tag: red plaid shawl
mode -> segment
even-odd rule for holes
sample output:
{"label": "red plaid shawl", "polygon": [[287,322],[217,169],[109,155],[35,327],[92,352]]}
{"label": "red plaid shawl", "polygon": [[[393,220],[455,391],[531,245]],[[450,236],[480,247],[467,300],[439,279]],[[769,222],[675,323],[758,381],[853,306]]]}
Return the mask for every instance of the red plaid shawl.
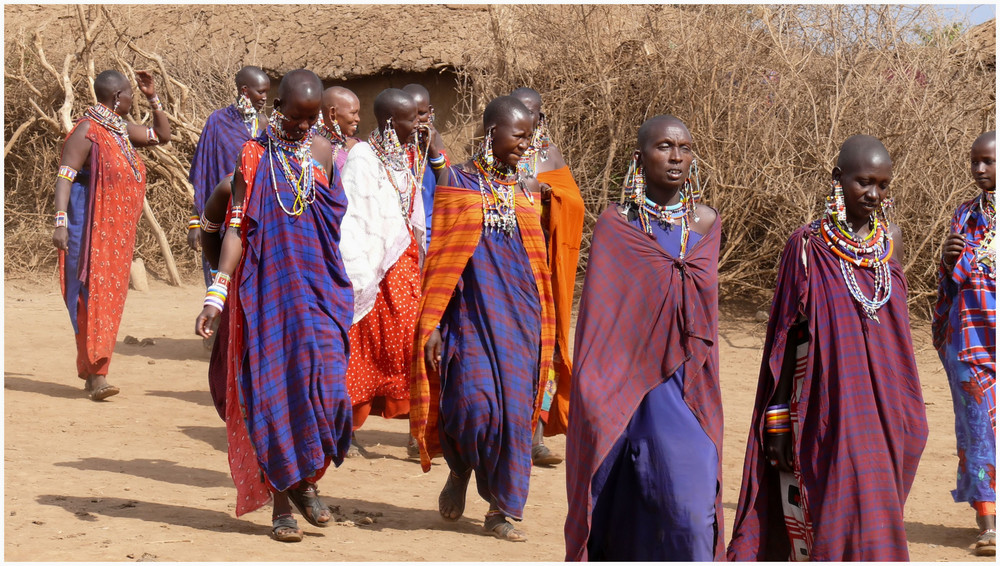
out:
{"label": "red plaid shawl", "polygon": [[[423,350],[432,332],[440,321],[465,267],[479,242],[483,227],[482,199],[480,194],[467,189],[438,185],[434,199],[434,235],[426,260],[423,276],[423,290],[415,345],[410,414],[411,432],[419,442],[422,470],[430,471],[431,458],[441,454],[437,425],[440,402],[440,379],[435,370],[425,364]],[[516,211],[518,226],[536,280],[542,311],[541,363],[538,392],[531,423],[536,423],[550,369],[555,339],[555,318],[545,242],[537,209],[519,199]]]}
{"label": "red plaid shawl", "polygon": [[[878,312],[879,323],[867,319],[848,292],[837,257],[824,243],[811,224],[794,231],[783,253],[766,338],[733,535],[727,552],[730,560],[787,560],[787,539],[774,469],[767,464],[762,448],[763,412],[773,393],[785,354],[789,330],[801,312],[808,320],[810,343],[801,393],[793,410],[799,415],[800,434],[794,440],[793,459],[803,478],[803,500],[813,526],[813,545],[810,556],[812,561],[908,561],[903,509],[927,436],[927,424],[911,339],[907,302],[907,284],[901,264],[892,258],[892,296]],[[858,284],[866,295],[872,296],[872,270],[854,269]]]}
{"label": "red plaid shawl", "polygon": [[[568,514],[565,527],[567,560],[585,560],[594,502],[590,492],[593,475],[624,430],[645,395],[684,366],[684,398],[719,452],[718,478],[721,486],[723,425],[722,404],[718,374],[718,291],[717,270],[721,231],[721,220],[689,250],[684,261],[669,256],[656,241],[629,224],[613,205],[603,212],[595,227],[577,323],[574,368],[567,439],[567,480]],[[724,556],[721,488],[716,500],[716,518],[719,529],[715,558]]]}

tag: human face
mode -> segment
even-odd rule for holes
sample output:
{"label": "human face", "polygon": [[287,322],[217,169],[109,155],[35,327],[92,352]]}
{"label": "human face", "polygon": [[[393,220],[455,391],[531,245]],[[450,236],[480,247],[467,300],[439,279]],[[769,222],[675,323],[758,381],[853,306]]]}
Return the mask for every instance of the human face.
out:
{"label": "human face", "polygon": [[429,100],[421,96],[420,97],[414,96],[414,100],[418,117],[420,124],[425,125],[429,124],[432,111],[432,107],[430,104]]}
{"label": "human face", "polygon": [[346,136],[353,136],[357,131],[360,121],[360,100],[356,97],[342,97],[337,99],[337,105],[333,110],[333,115],[342,132]]}
{"label": "human face", "polygon": [[118,104],[116,112],[118,115],[123,116],[127,115],[130,111],[133,100],[133,90],[130,84],[125,83],[123,89],[116,94],[115,101],[112,102],[112,108],[114,108],[114,103],[116,100]]}
{"label": "human face", "polygon": [[971,151],[971,171],[977,186],[984,191],[995,191],[995,152],[996,144],[995,139],[987,139],[974,144]]}
{"label": "human face", "polygon": [[681,123],[673,121],[665,121],[660,124],[651,133],[644,146],[639,150],[640,160],[647,184],[650,188],[670,193],[679,191],[688,177],[694,156],[692,138],[686,127]]}
{"label": "human face", "polygon": [[892,164],[888,157],[880,152],[873,152],[867,156],[859,158],[855,162],[845,164],[843,168],[834,168],[833,178],[841,184],[844,196],[844,203],[848,222],[857,230],[867,225],[870,216],[875,214],[888,192],[892,176]]}
{"label": "human face", "polygon": [[531,114],[532,124],[532,129],[537,128],[541,115],[540,102],[534,98],[525,96],[517,99],[521,101]]}
{"label": "human face", "polygon": [[516,167],[521,157],[527,150],[531,142],[532,126],[532,119],[529,114],[517,113],[511,118],[499,121],[492,129],[492,146],[495,159],[512,167]]}
{"label": "human face", "polygon": [[419,121],[417,108],[415,104],[408,102],[396,107],[392,113],[392,117],[393,127],[400,142],[404,144],[412,142]]}
{"label": "human face", "polygon": [[302,139],[317,122],[321,108],[320,98],[304,99],[293,92],[286,100],[274,99],[274,106],[284,117],[279,120],[281,129],[290,141],[297,141]]}
{"label": "human face", "polygon": [[270,85],[269,79],[262,79],[254,81],[249,84],[244,85],[240,88],[240,92],[248,98],[255,109],[259,112],[263,110],[266,102],[266,98]]}

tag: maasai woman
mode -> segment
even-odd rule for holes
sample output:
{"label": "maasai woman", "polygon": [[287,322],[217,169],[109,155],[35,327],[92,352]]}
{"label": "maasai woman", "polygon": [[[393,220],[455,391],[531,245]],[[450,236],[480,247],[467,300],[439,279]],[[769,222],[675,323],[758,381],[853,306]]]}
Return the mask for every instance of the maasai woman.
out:
{"label": "maasai woman", "polygon": [[434,205],[435,234],[424,269],[423,294],[417,332],[417,358],[411,395],[411,431],[417,439],[423,471],[430,471],[431,457],[443,453],[451,472],[439,497],[439,511],[446,520],[457,521],[464,512],[468,482],[474,470],[479,493],[489,504],[484,530],[504,540],[523,541],[527,537],[506,519],[521,520],[530,478],[532,424],[536,422],[554,343],[554,320],[545,245],[537,211],[532,204],[532,179],[518,179],[516,165],[531,141],[531,115],[516,98],[501,97],[489,102],[483,115],[485,140],[473,159],[448,169],[448,185],[438,185]]}
{"label": "maasai woman", "polygon": [[553,357],[552,371],[546,390],[539,422],[533,438],[532,461],[534,465],[556,465],[563,459],[550,451],[542,437],[564,434],[567,428],[572,369],[569,347],[570,327],[585,209],[580,191],[557,145],[551,141],[545,115],[541,109],[542,100],[538,92],[528,87],[520,87],[510,94],[519,99],[533,115],[533,133],[531,145],[519,163],[523,175],[536,178],[539,182],[542,223],[546,238],[556,312],[556,345]]}
{"label": "maasai woman", "polygon": [[65,142],[55,187],[55,228],[52,240],[59,253],[60,280],[63,294],[76,337],[78,377],[85,380],[85,389],[93,401],[100,401],[120,392],[106,380],[127,293],[138,222],[143,206],[146,184],[146,170],[135,148],[169,142],[171,134],[168,118],[155,92],[153,76],[147,71],[136,71],[137,88],[146,96],[152,110],[153,128],[130,123],[124,118],[132,109],[133,91],[125,75],[110,69],[99,74],[93,83],[98,103],[88,109],[69,134]]}
{"label": "maasai woman", "polygon": [[939,274],[938,299],[933,322],[934,343],[946,371],[953,398],[959,464],[956,489],[951,492],[956,502],[968,502],[975,510],[980,534],[976,542],[976,555],[995,555],[995,484],[996,446],[995,425],[996,397],[995,389],[996,357],[995,209],[995,132],[990,131],[976,139],[971,149],[971,172],[982,194],[960,206],[952,219],[950,233],[945,243]]}
{"label": "maasai woman", "polygon": [[900,229],[885,218],[883,206],[892,176],[892,162],[883,144],[871,136],[857,135],[845,140],[832,173],[833,188],[824,217],[793,232],[782,255],[765,344],[733,535],[727,552],[730,560],[903,561],[909,559],[902,511],[927,437],[927,424],[910,333],[906,279],[902,271],[903,243]]}
{"label": "maasai woman", "polygon": [[[271,80],[259,67],[245,66],[235,74],[237,98],[235,103],[212,112],[206,120],[192,158],[189,179],[194,189],[194,198],[192,214],[189,221],[188,244],[192,249],[196,249],[201,238],[202,218],[207,202],[213,190],[222,178],[233,173],[239,151],[245,142],[256,138],[266,128],[267,118],[260,114],[264,107]],[[211,284],[214,276],[206,258],[203,254],[203,270],[207,288]],[[214,234],[220,236],[217,229]]]}
{"label": "maasai woman", "polygon": [[343,167],[351,150],[360,140],[354,137],[360,122],[360,101],[354,92],[342,86],[333,86],[326,89],[323,94],[323,112],[322,119],[317,129],[319,134],[327,138],[331,144],[335,168],[342,173]]}
{"label": "maasai woman", "polygon": [[565,527],[567,560],[710,561],[723,558],[721,490],[722,406],[719,384],[717,333],[718,259],[721,229],[715,209],[699,204],[700,184],[689,175],[694,161],[692,137],[683,122],[672,116],[657,116],[646,121],[639,129],[637,146],[626,178],[622,203],[605,209],[596,225],[580,304],[575,347],[576,356],[567,437],[567,490],[569,509]]}
{"label": "maasai woman", "polygon": [[353,294],[339,252],[340,223],[348,204],[333,166],[330,144],[312,133],[320,112],[322,85],[315,73],[302,69],[287,73],[281,81],[269,126],[261,136],[244,144],[232,185],[232,206],[217,275],[195,325],[198,335],[211,336],[211,326],[227,302],[229,312],[226,411],[230,466],[238,494],[236,516],[261,508],[273,497],[272,535],[279,541],[298,541],[303,538],[289,506],[289,499],[310,524],[323,528],[330,522],[330,511],[318,496],[316,484],[331,462],[339,466],[351,440],[351,407],[344,380],[347,363],[348,332],[353,312]]}
{"label": "maasai woman", "polygon": [[413,343],[420,298],[420,270],[425,253],[423,201],[419,189],[425,163],[411,159],[418,120],[416,107],[410,95],[399,89],[384,89],[375,98],[373,107],[377,125],[365,142],[360,142],[352,150],[342,171],[344,188],[350,205],[344,219],[342,251],[347,272],[353,284],[355,301],[354,324],[350,330],[351,352],[347,375],[348,390],[353,404],[354,429],[359,429],[371,413],[389,419],[409,413],[411,375],[414,354]]}

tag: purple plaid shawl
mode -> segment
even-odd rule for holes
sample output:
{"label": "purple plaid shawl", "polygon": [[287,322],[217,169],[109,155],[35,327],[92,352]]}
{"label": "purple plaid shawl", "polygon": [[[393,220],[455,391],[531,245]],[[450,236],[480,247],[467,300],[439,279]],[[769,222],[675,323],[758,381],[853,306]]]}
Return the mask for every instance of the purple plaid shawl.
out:
{"label": "purple plaid shawl", "polygon": [[[788,560],[790,555],[777,488],[777,471],[766,463],[762,445],[763,412],[772,395],[784,360],[789,331],[800,313],[807,318],[810,341],[806,370],[797,404],[800,433],[794,440],[793,459],[802,476],[804,506],[812,522],[812,561],[904,561],[909,559],[902,510],[927,438],[927,423],[911,340],[907,301],[907,283],[900,263],[892,257],[892,296],[878,312],[879,322],[868,320],[851,296],[841,274],[839,260],[816,232],[817,222],[794,231],[783,252],[767,332],[734,529],[728,552],[729,560]],[[860,289],[870,297],[874,278],[870,269],[854,269]]]}
{"label": "purple plaid shawl", "polygon": [[[593,505],[591,490],[592,477],[624,430],[646,394],[683,366],[686,377],[683,392],[685,401],[715,445],[722,461],[723,417],[718,372],[718,298],[717,271],[721,229],[721,219],[689,251],[684,261],[672,257],[652,238],[629,224],[614,205],[603,212],[595,227],[576,329],[575,356],[567,438],[567,480],[568,514],[565,527],[567,560],[586,560]],[[723,526],[720,489],[716,502],[716,516],[720,534]],[[716,558],[723,558],[723,536],[717,537]],[[721,485],[721,465],[717,472]]]}
{"label": "purple plaid shawl", "polygon": [[[271,175],[276,179],[281,199],[288,208],[295,199],[276,158],[266,148],[266,136],[245,144],[243,171],[252,181],[244,210],[242,266],[238,272],[238,307],[229,316],[244,316],[241,367],[237,369],[237,386],[247,431],[262,471],[270,485],[280,492],[304,479],[320,475],[331,460],[339,466],[349,445],[352,427],[351,403],[345,385],[348,349],[348,332],[353,314],[353,291],[339,253],[340,223],[348,204],[337,174],[328,188],[325,175],[315,161],[317,194],[313,203],[297,218],[283,213],[277,201]],[[301,168],[290,158],[295,179]]]}
{"label": "purple plaid shawl", "polygon": [[240,149],[250,139],[251,135],[240,114],[233,104],[215,111],[208,117],[198,141],[192,158],[189,179],[194,188],[194,208],[200,214],[212,192],[221,179],[235,170]]}
{"label": "purple plaid shawl", "polygon": [[[519,229],[511,235],[485,230],[464,271],[441,322],[443,336],[439,428],[444,456],[453,470],[475,469],[479,494],[486,500],[493,499],[506,516],[521,520],[527,496],[531,469],[532,417],[537,396],[541,341],[542,315],[537,285]],[[479,191],[476,178],[454,168],[450,180],[451,185]]]}

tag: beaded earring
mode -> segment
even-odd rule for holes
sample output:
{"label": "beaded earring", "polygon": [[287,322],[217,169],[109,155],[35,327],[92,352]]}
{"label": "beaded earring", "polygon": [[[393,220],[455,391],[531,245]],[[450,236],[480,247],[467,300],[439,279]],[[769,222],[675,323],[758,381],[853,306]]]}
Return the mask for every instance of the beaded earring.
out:
{"label": "beaded earring", "polygon": [[638,163],[638,155],[633,155],[623,183],[622,204],[633,203],[641,207],[645,200],[645,182],[644,173],[641,164]]}
{"label": "beaded earring", "polygon": [[117,112],[118,108],[119,108],[120,102],[116,95],[113,107],[113,111]]}
{"label": "beaded earring", "polygon": [[548,150],[550,143],[550,137],[547,125],[545,114],[539,111],[539,122],[536,131],[537,144],[533,144],[537,149],[542,162],[548,159]]}
{"label": "beaded earring", "polygon": [[891,221],[891,219],[894,215],[894,201],[893,197],[888,197],[883,199],[880,205],[880,209],[882,217],[887,227]]}
{"label": "beaded earring", "polygon": [[256,115],[256,111],[250,99],[244,94],[240,92],[236,104],[237,109],[244,118],[255,116]]}
{"label": "beaded earring", "polygon": [[846,211],[842,186],[838,180],[832,180],[832,194],[827,197],[827,214],[831,216],[835,221],[842,222],[846,221]]}
{"label": "beaded earring", "polygon": [[383,133],[383,149],[387,155],[399,155],[402,151],[402,147],[392,123],[392,118],[390,117],[387,121]]}
{"label": "beaded earring", "polygon": [[339,124],[336,119],[336,115],[334,114],[333,124],[335,133],[338,137],[343,138],[344,136],[340,127]]}
{"label": "beaded earring", "polygon": [[494,162],[494,158],[492,144],[492,128],[486,134],[482,143],[481,150],[485,161],[487,165],[492,165]]}

